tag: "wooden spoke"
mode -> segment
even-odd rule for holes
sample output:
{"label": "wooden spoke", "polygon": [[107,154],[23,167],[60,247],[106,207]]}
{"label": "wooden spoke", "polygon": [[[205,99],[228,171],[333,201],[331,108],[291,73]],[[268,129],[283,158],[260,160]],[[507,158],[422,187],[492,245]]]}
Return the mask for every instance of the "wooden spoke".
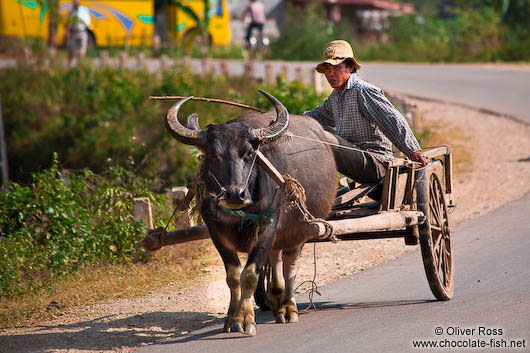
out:
{"label": "wooden spoke", "polygon": [[442,228],[438,226],[432,225],[431,224],[431,229],[436,231],[440,233],[442,233]]}

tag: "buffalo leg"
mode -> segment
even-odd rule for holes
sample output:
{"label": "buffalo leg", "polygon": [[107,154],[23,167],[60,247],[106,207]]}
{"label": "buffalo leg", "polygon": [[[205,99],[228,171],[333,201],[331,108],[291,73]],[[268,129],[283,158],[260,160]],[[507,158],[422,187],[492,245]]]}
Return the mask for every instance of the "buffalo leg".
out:
{"label": "buffalo leg", "polygon": [[241,274],[241,298],[240,303],[236,317],[236,322],[242,325],[244,333],[252,336],[256,335],[256,327],[253,303],[253,295],[257,286],[259,275],[269,256],[274,238],[276,222],[272,222],[274,223],[264,227],[263,231],[258,234],[258,239],[256,244],[250,253],[246,264]]}
{"label": "buffalo leg", "polygon": [[226,280],[230,290],[230,302],[228,311],[226,319],[225,318],[224,332],[231,332],[232,330],[236,331],[243,332],[241,325],[236,323],[235,316],[239,303],[241,299],[241,290],[240,281],[242,269],[241,265],[229,265],[226,269]]}
{"label": "buffalo leg", "polygon": [[224,263],[226,274],[226,281],[230,291],[230,302],[227,315],[224,326],[224,332],[238,331],[243,333],[243,329],[241,325],[236,323],[235,319],[241,297],[241,289],[240,282],[242,267],[238,257],[236,249],[224,242],[220,241],[218,237],[214,235],[211,237],[214,244]]}
{"label": "buffalo leg", "polygon": [[283,276],[285,279],[285,289],[283,301],[276,316],[276,322],[286,323],[284,322],[294,323],[298,322],[298,310],[294,295],[296,274],[298,270],[298,261],[302,247],[291,249],[283,251]]}
{"label": "buffalo leg", "polygon": [[269,297],[273,314],[276,317],[279,309],[284,299],[285,283],[283,274],[282,250],[272,250],[269,259],[271,267],[272,276],[270,286],[270,297]]}

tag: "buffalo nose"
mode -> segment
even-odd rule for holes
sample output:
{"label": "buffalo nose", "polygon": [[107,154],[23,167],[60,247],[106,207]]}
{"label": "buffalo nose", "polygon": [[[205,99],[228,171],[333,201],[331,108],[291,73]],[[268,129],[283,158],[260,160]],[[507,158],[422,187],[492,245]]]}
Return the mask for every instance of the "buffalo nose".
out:
{"label": "buffalo nose", "polygon": [[233,202],[240,202],[245,201],[246,197],[245,196],[245,189],[240,187],[233,187],[228,189],[228,193],[229,199],[230,200]]}
{"label": "buffalo nose", "polygon": [[236,193],[240,201],[244,201],[245,199],[245,192],[243,188],[238,188],[237,190],[236,188]]}

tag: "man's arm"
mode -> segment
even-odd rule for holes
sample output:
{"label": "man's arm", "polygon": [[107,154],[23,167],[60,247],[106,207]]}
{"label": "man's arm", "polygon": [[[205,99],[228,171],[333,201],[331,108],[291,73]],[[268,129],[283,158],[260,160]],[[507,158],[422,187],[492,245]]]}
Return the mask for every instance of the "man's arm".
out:
{"label": "man's arm", "polygon": [[374,122],[399,150],[412,160],[421,163],[423,167],[429,162],[421,151],[419,144],[406,120],[400,112],[394,107],[381,90],[375,87],[364,87],[361,92],[360,96],[368,115]]}

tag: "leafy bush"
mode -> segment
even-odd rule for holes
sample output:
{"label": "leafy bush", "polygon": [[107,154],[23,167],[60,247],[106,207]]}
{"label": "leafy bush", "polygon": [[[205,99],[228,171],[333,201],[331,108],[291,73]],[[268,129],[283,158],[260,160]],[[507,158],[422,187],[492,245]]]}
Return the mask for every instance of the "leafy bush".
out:
{"label": "leafy bush", "polygon": [[0,194],[0,256],[3,260],[0,264],[0,297],[21,292],[29,288],[46,285],[49,279],[75,271],[81,265],[97,261],[119,262],[131,260],[135,253],[134,244],[145,235],[145,226],[132,218],[133,197],[142,196],[149,197],[158,208],[165,207],[165,199],[150,192],[154,182],[135,177],[133,173],[119,167],[110,167],[101,175],[97,175],[86,169],[78,173],[60,172],[56,156],[50,169],[34,174],[32,184],[28,187],[11,182],[9,191]]}
{"label": "leafy bush", "polygon": [[[301,115],[304,111],[312,109],[323,102],[327,96],[325,93],[317,95],[313,89],[298,81],[287,82],[282,76],[277,76],[276,85],[267,88],[267,91],[283,103],[290,113]],[[260,95],[257,99],[255,105],[258,107],[265,109],[270,109],[270,102],[264,96]]]}
{"label": "leafy bush", "polygon": [[[288,84],[280,80],[277,87],[264,87],[253,79],[246,77],[225,78],[221,76],[203,77],[178,68],[166,71],[163,75],[107,69],[102,71],[87,67],[53,71],[30,67],[20,67],[0,71],[0,84],[11,175],[12,180],[24,183],[30,182],[31,173],[51,166],[53,153],[57,151],[64,167],[70,169],[89,169],[96,173],[103,172],[109,162],[133,170],[137,175],[148,178],[159,177],[162,188],[168,185],[184,185],[187,178],[196,170],[196,148],[176,142],[166,131],[163,120],[172,101],[148,101],[148,95],[192,95],[233,100],[263,107],[271,107],[256,90],[263,87],[279,96],[293,113],[299,113],[318,104],[319,100],[309,88],[297,83]],[[241,109],[219,104],[191,102],[182,107],[181,117],[197,111],[202,126],[212,123],[220,123],[240,114]]]}

